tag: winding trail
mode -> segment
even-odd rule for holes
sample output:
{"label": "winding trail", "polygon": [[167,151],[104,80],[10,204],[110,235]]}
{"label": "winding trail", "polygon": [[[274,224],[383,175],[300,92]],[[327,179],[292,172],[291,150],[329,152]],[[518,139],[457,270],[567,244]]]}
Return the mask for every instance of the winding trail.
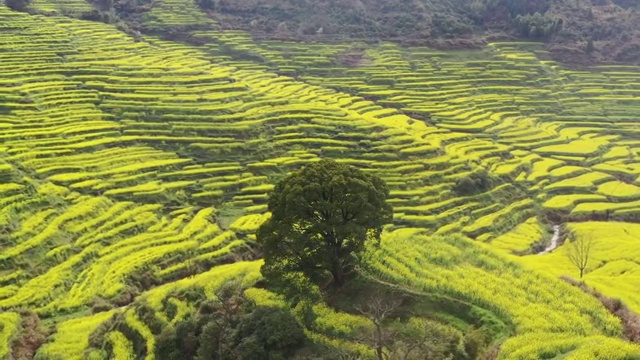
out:
{"label": "winding trail", "polygon": [[560,236],[561,225],[553,225],[553,235],[551,239],[551,243],[542,251],[537,254],[540,255],[548,253],[552,251],[556,248],[558,247],[558,243]]}

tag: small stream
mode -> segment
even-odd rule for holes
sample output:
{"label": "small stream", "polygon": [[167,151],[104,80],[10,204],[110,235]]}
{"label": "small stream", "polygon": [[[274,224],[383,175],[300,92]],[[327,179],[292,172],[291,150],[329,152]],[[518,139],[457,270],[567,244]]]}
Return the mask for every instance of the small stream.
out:
{"label": "small stream", "polygon": [[553,225],[553,235],[551,239],[551,243],[542,251],[537,255],[539,255],[548,253],[552,251],[556,248],[558,247],[558,242],[559,242],[561,226],[559,225]]}

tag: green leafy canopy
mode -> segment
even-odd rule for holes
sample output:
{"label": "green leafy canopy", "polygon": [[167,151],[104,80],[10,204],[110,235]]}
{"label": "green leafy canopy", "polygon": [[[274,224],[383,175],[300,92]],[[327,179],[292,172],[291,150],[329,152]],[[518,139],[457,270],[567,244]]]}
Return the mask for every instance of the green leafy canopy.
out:
{"label": "green leafy canopy", "polygon": [[345,273],[353,263],[353,255],[363,250],[366,242],[370,240],[379,239],[384,224],[392,221],[392,208],[386,201],[390,191],[385,182],[379,177],[367,174],[352,166],[341,164],[331,160],[321,160],[295,172],[277,184],[269,199],[268,208],[273,216],[258,229],[257,239],[263,246],[265,254],[265,264],[262,272],[267,278],[281,275],[285,272],[303,272],[311,281],[320,282],[329,272],[333,277],[334,282],[339,286],[343,282]]}

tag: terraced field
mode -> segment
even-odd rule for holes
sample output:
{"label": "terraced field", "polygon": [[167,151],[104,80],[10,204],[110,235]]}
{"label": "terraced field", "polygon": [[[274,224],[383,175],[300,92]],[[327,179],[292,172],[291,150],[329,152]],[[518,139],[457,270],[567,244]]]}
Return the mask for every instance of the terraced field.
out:
{"label": "terraced field", "polygon": [[[150,27],[186,26],[204,45],[192,46],[145,35],[139,42],[109,25],[57,16],[26,15],[0,7],[0,304],[0,358],[10,354],[9,342],[26,330],[19,309],[32,309],[49,329],[48,342],[37,350],[42,358],[82,359],[91,351],[93,358],[153,358],[156,331],[137,310],[142,303],[152,309],[157,322],[170,326],[195,308],[178,293],[194,286],[204,286],[209,297],[226,281],[239,278],[247,288],[259,280],[261,261],[254,256],[254,232],[266,217],[266,198],[277,180],[305,164],[327,156],[382,176],[390,184],[395,222],[386,229],[383,249],[367,253],[368,274],[418,291],[442,293],[482,307],[498,318],[509,338],[500,340],[502,359],[537,359],[550,354],[572,359],[616,359],[640,357],[640,347],[622,341],[622,325],[596,300],[558,279],[559,275],[577,276],[560,249],[549,254],[520,256],[551,237],[550,225],[564,223],[574,235],[598,238],[594,260],[586,276],[587,283],[640,311],[637,295],[640,273],[635,249],[639,246],[640,194],[640,126],[640,68],[618,65],[576,70],[548,61],[540,43],[495,43],[483,50],[443,52],[425,48],[405,48],[388,43],[368,47],[358,67],[345,67],[336,60],[355,46],[254,41],[243,32],[218,30],[197,8],[180,7],[181,1],[159,1],[145,16]],[[366,355],[361,345],[337,340],[332,327],[357,327],[364,319],[319,308],[316,331],[307,335],[320,344]],[[456,189],[460,180],[483,169],[492,177],[491,186],[479,193],[463,195]],[[103,349],[97,350],[88,334],[116,318],[124,325],[102,334]],[[42,11],[60,10],[61,2],[34,1]],[[278,301],[254,288],[255,301]],[[95,310],[106,302],[110,310]]]}

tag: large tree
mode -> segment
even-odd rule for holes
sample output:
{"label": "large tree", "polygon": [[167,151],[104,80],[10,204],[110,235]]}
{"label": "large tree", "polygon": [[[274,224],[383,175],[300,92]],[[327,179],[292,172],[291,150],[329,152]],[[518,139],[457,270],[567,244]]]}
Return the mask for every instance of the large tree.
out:
{"label": "large tree", "polygon": [[321,160],[293,173],[277,184],[268,201],[268,209],[273,215],[257,230],[257,240],[263,245],[265,261],[262,271],[266,278],[280,277],[289,272],[302,272],[313,282],[319,282],[330,272],[335,285],[339,286],[345,281],[345,274],[354,263],[354,255],[362,251],[368,240],[379,240],[382,230],[382,226],[392,220],[392,208],[386,201],[390,191],[385,182],[377,176],[367,174],[352,166],[341,164],[331,160]]}

